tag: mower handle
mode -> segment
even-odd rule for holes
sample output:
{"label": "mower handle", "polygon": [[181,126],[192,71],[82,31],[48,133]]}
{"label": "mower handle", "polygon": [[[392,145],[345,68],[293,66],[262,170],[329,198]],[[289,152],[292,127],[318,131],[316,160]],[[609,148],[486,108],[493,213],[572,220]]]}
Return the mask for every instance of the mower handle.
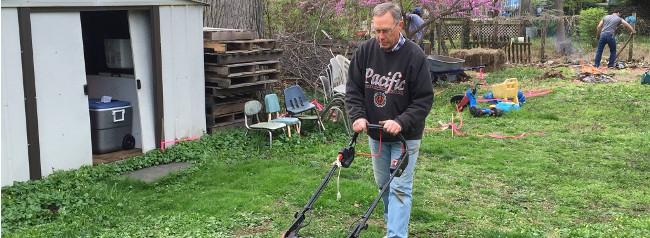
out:
{"label": "mower handle", "polygon": [[[368,123],[366,126],[368,129],[383,130],[383,125],[375,124]],[[358,132],[355,132],[349,144],[349,146],[350,146],[354,145],[359,134]],[[404,145],[406,145],[406,141],[404,137],[403,137],[401,133],[399,133],[398,132],[397,137]]]}
{"label": "mower handle", "polygon": [[378,124],[369,124],[371,123],[367,124],[367,128],[370,129],[377,129],[382,130],[383,128],[383,126]]}
{"label": "mower handle", "polygon": [[[403,150],[400,156],[397,160],[392,160],[391,165],[390,176],[388,180],[380,190],[379,194],[371,204],[370,206],[353,229],[349,231],[347,238],[358,238],[361,231],[367,229],[367,221],[369,220],[370,216],[377,205],[383,194],[389,190],[390,184],[394,177],[399,177],[408,164],[408,149],[405,138],[403,137],[401,133],[397,134],[398,139],[402,142],[403,146]],[[383,129],[383,126],[376,124],[367,124],[367,129]],[[358,135],[358,133],[355,133],[353,140],[352,144]],[[397,164],[392,164],[395,162]]]}

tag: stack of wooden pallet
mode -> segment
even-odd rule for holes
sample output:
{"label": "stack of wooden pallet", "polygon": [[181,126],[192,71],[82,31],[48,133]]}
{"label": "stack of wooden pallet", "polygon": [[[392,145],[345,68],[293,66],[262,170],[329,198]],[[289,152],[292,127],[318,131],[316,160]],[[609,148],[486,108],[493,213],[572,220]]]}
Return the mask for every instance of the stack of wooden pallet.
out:
{"label": "stack of wooden pallet", "polygon": [[259,93],[270,87],[269,85],[280,79],[279,68],[282,51],[276,48],[276,39],[254,39],[254,33],[249,30],[214,28],[204,28],[204,35],[206,98],[206,120],[208,132],[236,127],[242,127],[244,123],[244,105],[246,101],[258,98]]}

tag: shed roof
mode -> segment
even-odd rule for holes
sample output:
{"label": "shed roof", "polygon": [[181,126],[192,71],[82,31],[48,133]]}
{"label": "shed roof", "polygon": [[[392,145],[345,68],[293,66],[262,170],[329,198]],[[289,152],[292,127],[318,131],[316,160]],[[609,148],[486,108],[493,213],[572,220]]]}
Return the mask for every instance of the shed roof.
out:
{"label": "shed roof", "polygon": [[207,4],[207,0],[1,0],[1,6],[3,7],[98,7],[135,6],[154,6],[187,5],[203,5]]}

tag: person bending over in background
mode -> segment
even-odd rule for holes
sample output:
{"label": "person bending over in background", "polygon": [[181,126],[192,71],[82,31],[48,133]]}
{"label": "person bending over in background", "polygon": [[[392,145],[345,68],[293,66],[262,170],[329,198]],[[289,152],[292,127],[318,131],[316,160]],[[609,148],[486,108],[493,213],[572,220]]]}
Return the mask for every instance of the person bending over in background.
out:
{"label": "person bending over in background", "polygon": [[608,67],[614,67],[614,62],[616,58],[616,41],[614,35],[616,28],[622,23],[630,29],[631,35],[636,33],[630,24],[624,20],[620,16],[621,14],[619,10],[614,10],[612,14],[604,17],[600,22],[597,27],[597,32],[598,46],[596,56],[595,55],[594,67],[599,67],[603,51],[606,43],[610,50],[610,54],[609,58]]}

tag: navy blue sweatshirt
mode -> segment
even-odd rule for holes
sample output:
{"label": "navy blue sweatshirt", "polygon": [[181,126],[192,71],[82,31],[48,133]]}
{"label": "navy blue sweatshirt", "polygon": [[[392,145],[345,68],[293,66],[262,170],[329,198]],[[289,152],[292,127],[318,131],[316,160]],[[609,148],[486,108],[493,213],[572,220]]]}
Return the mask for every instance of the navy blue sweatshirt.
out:
{"label": "navy blue sweatshirt", "polygon": [[[365,118],[374,125],[383,120],[394,120],[402,126],[402,135],[408,140],[421,139],[425,123],[425,119],[432,108],[433,98],[433,86],[426,57],[421,49],[414,42],[407,40],[397,51],[387,52],[381,49],[375,38],[364,41],[359,47],[351,60],[348,80],[346,86],[346,93],[345,100],[348,113],[353,122],[359,118]],[[372,139],[379,140],[379,130],[369,130],[368,134]],[[382,136],[382,141],[397,141],[397,139],[384,132]]]}

